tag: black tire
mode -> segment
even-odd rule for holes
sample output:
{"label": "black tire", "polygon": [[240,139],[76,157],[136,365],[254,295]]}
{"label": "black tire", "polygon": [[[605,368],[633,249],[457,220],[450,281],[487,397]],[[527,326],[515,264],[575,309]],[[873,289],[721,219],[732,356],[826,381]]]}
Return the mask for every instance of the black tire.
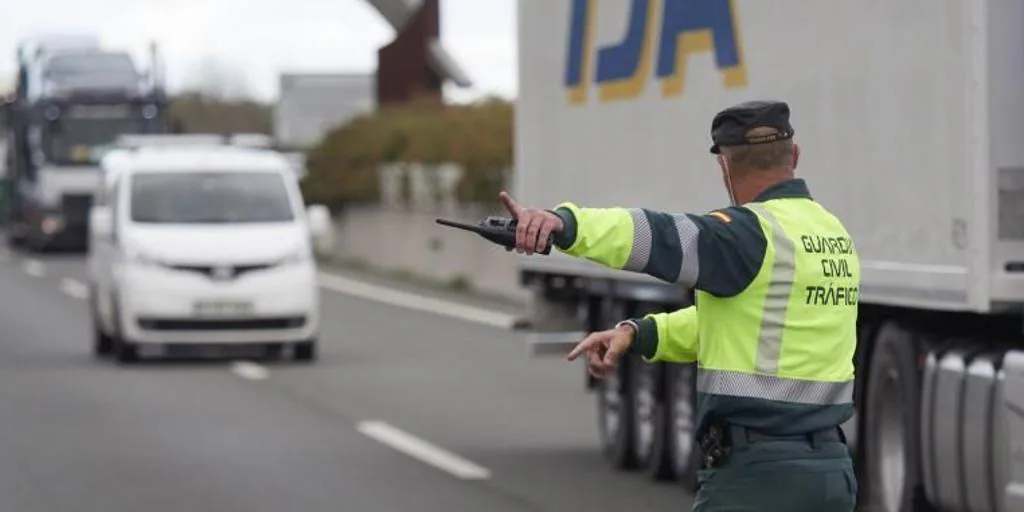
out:
{"label": "black tire", "polygon": [[6,239],[7,245],[11,248],[20,249],[24,247],[25,241],[25,237],[21,235],[15,233],[16,226],[9,226],[6,235]]}
{"label": "black tire", "polygon": [[634,409],[632,431],[633,436],[632,443],[633,457],[638,468],[646,473],[654,480],[667,480],[672,478],[670,458],[665,450],[666,438],[668,431],[667,415],[662,400],[662,394],[665,369],[664,365],[647,363],[639,356],[634,355],[629,358],[632,368],[632,384],[629,388]]}
{"label": "black tire", "polygon": [[864,443],[862,441],[866,427],[865,418],[867,417],[865,409],[868,379],[859,377],[867,374],[872,354],[873,342],[879,330],[879,323],[868,319],[862,319],[858,326],[857,338],[858,342],[854,358],[854,363],[858,374],[855,380],[854,397],[857,419],[852,432],[844,429],[844,433],[848,438],[848,444],[855,461],[858,472],[857,476],[859,481],[865,478],[860,472],[864,465],[865,455]]}
{"label": "black tire", "polygon": [[115,342],[113,338],[102,331],[101,325],[96,308],[94,290],[90,287],[89,303],[93,330],[93,355],[97,357],[105,357],[113,354]]}
{"label": "black tire", "polygon": [[128,340],[126,340],[122,332],[121,323],[122,319],[118,300],[115,295],[112,300],[112,310],[114,336],[112,336],[113,342],[113,354],[116,361],[120,364],[126,364],[135,362],[139,359],[137,345]]}
{"label": "black tire", "polygon": [[[99,324],[99,317],[98,319],[93,305],[92,314],[92,354],[98,357],[104,357],[114,353],[114,337],[104,333]],[[89,299],[90,304],[93,299]]]}
{"label": "black tire", "polygon": [[129,341],[119,337],[115,342],[114,347],[114,354],[118,363],[125,364],[136,362],[139,358],[137,345]]}
{"label": "black tire", "polygon": [[598,382],[597,390],[599,432],[603,455],[614,469],[634,469],[636,465],[632,443],[633,437],[633,421],[634,407],[631,395],[628,391],[629,383],[630,365],[622,364],[617,370]]}
{"label": "black tire", "polygon": [[24,249],[28,252],[34,254],[44,254],[50,251],[51,244],[51,240],[43,234],[37,228],[33,228],[28,232],[24,245]]}
{"label": "black tire", "polygon": [[317,341],[314,339],[297,343],[294,348],[294,352],[293,356],[296,361],[311,362],[316,360],[318,356],[317,349]]}
{"label": "black tire", "polygon": [[700,452],[695,435],[696,407],[696,364],[673,364],[666,366],[666,388],[664,404],[667,418],[668,432],[664,451],[670,456],[672,474],[684,487],[692,491],[697,488],[697,471],[701,468]]}
{"label": "black tire", "polygon": [[112,338],[104,333],[102,331],[99,327],[94,325],[93,330],[93,354],[97,357],[106,357],[112,354],[114,346],[114,342]]}
{"label": "black tire", "polygon": [[[874,341],[866,390],[866,401],[863,436],[859,436],[863,447],[864,462],[861,469],[860,500],[866,510],[881,512],[922,512],[928,510],[923,498],[922,474],[919,441],[920,429],[921,373],[917,360],[922,349],[916,336],[893,322],[886,322],[878,330]],[[902,458],[892,459],[893,453],[902,453]],[[899,478],[901,465],[903,478]]]}

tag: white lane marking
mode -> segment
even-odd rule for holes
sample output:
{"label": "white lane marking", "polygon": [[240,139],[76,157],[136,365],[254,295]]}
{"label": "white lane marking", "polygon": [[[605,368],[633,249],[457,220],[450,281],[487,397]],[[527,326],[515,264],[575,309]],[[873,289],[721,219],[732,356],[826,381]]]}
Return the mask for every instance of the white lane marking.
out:
{"label": "white lane marking", "polygon": [[340,293],[407,308],[492,326],[504,329],[511,329],[515,324],[518,317],[485,309],[400,291],[336,275],[320,272],[319,277],[320,286]]}
{"label": "white lane marking", "polygon": [[84,299],[88,298],[89,291],[86,285],[76,279],[65,278],[60,281],[60,290],[67,295],[76,299],[84,300]]}
{"label": "white lane marking", "polygon": [[45,277],[45,267],[42,262],[34,259],[29,259],[24,261],[22,267],[24,272],[29,275],[35,277]]}
{"label": "white lane marking", "polygon": [[230,369],[232,373],[240,377],[250,380],[265,380],[268,376],[268,372],[266,368],[258,364],[246,361],[237,361],[232,364]]}
{"label": "white lane marking", "polygon": [[361,421],[356,427],[359,432],[379,442],[407,455],[462,479],[471,480],[480,480],[490,478],[491,474],[489,470],[461,457],[381,421]]}

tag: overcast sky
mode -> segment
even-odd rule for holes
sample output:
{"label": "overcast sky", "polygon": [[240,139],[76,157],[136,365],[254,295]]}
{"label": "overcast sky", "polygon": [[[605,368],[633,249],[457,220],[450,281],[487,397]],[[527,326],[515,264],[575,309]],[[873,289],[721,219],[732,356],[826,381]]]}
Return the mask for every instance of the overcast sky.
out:
{"label": "overcast sky", "polygon": [[[376,67],[376,50],[394,38],[393,31],[365,0],[33,0],[17,2],[0,14],[0,80],[7,82],[14,71],[15,46],[20,38],[43,32],[68,30],[97,32],[107,46],[124,46],[135,54],[140,65],[147,65],[145,49],[148,41],[157,40],[164,56],[168,84],[172,89],[195,83],[203,75],[202,69],[214,61],[232,77],[230,83],[244,83],[251,96],[266,100],[276,97],[279,71],[344,72],[372,72]],[[468,99],[485,94],[514,95],[516,87],[515,50],[515,0],[442,0],[442,38],[446,47],[474,81],[474,90],[453,92],[452,99]]]}

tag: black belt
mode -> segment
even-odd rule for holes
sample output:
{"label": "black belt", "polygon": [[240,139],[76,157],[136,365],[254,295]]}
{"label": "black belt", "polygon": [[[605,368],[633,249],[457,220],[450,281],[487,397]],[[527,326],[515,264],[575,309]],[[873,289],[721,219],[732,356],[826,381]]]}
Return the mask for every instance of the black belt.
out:
{"label": "black belt", "polygon": [[771,441],[805,441],[815,444],[830,442],[845,442],[845,437],[842,433],[840,428],[834,427],[819,430],[811,432],[792,435],[776,435],[764,433],[756,430],[740,427],[733,426],[730,430],[730,436],[725,437],[728,440],[736,441],[729,438],[739,435],[744,436],[744,440],[748,443]]}
{"label": "black belt", "polygon": [[790,435],[783,435],[771,434],[736,425],[713,425],[699,443],[705,467],[710,468],[721,466],[727,459],[732,447],[761,442],[782,441],[798,441],[806,442],[815,447],[825,443],[836,442],[846,443],[845,436],[840,427],[831,427],[810,432]]}

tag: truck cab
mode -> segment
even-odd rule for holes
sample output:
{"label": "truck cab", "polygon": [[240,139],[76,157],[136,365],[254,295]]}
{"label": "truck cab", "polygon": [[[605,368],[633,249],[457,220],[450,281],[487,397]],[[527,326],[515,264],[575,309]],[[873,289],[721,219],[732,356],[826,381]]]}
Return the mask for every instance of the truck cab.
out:
{"label": "truck cab", "polygon": [[94,37],[72,35],[65,37],[48,37],[23,42],[18,51],[18,82],[14,99],[7,110],[9,119],[6,137],[12,156],[8,159],[13,190],[10,213],[9,244],[36,250],[65,246],[84,249],[87,243],[86,227],[93,194],[99,178],[99,161],[121,134],[166,133],[166,100],[162,88],[149,74],[139,71],[127,51],[102,48]]}
{"label": "truck cab", "polygon": [[94,49],[75,49],[51,53],[42,58],[32,70],[28,82],[28,99],[33,102],[47,99],[64,98],[75,94],[106,95],[140,96],[148,92],[148,85],[143,74],[138,71],[130,55],[124,51],[106,51]]}

